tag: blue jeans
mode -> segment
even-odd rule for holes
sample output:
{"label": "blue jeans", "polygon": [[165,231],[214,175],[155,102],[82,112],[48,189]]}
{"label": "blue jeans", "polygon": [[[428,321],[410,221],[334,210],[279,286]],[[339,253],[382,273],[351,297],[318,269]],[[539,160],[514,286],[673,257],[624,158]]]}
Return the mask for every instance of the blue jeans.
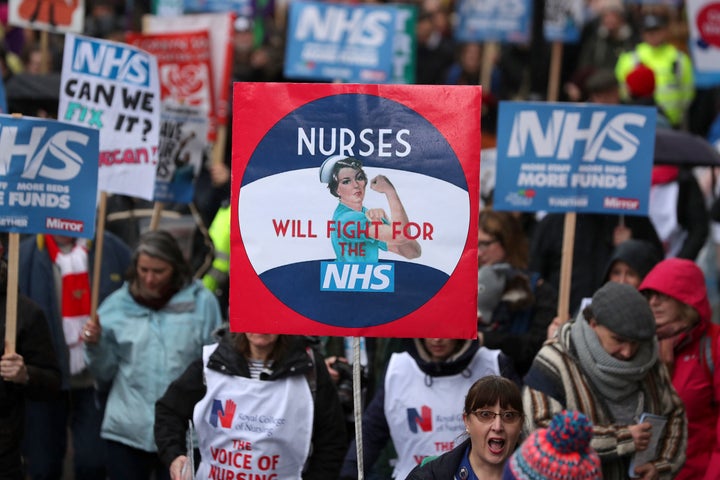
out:
{"label": "blue jeans", "polygon": [[28,474],[32,480],[58,480],[62,477],[63,463],[67,448],[67,431],[70,427],[73,451],[74,480],[105,480],[105,455],[104,442],[99,438],[103,412],[96,399],[94,388],[82,388],[64,392],[60,398],[44,402],[28,401],[26,407],[26,426],[23,450]]}
{"label": "blue jeans", "polygon": [[118,442],[106,440],[106,449],[108,457],[108,476],[110,480],[151,480],[153,472],[155,480],[170,480],[169,470],[161,461],[156,452],[149,452],[131,447]]}

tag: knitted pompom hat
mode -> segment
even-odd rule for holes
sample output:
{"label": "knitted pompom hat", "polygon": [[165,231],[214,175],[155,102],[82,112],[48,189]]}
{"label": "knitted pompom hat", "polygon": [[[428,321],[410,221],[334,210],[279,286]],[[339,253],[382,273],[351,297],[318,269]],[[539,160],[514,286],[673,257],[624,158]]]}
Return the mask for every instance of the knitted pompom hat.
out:
{"label": "knitted pompom hat", "polygon": [[656,86],[655,75],[652,69],[641,63],[640,62],[626,77],[626,83],[628,92],[632,98],[636,99],[652,97],[654,94]]}
{"label": "knitted pompom hat", "polygon": [[548,428],[535,430],[511,457],[505,467],[503,480],[602,480],[601,462],[597,454],[589,445],[593,435],[592,425],[585,415],[576,411],[562,411],[554,416]]}

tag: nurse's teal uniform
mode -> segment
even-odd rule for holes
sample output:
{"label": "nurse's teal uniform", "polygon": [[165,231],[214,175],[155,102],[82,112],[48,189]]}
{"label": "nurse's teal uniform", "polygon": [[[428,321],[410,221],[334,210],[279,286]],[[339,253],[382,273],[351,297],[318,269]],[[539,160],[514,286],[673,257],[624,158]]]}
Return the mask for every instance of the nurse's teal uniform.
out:
{"label": "nurse's teal uniform", "polygon": [[[331,233],[330,237],[336,256],[336,261],[341,262],[370,263],[377,263],[378,259],[379,249],[387,251],[387,243],[362,234],[358,238],[357,233],[359,225],[361,231],[374,228],[365,215],[366,208],[362,206],[362,211],[357,211],[352,209],[341,203],[339,203],[333,215],[333,220],[336,224],[341,221],[341,225],[348,223],[352,225],[347,227],[347,233],[353,236],[350,238],[343,236],[342,232],[345,228],[335,228]],[[361,244],[364,245],[364,255],[359,254]],[[340,243],[344,243],[344,253],[341,247]],[[383,223],[388,224],[387,220],[383,219]]]}

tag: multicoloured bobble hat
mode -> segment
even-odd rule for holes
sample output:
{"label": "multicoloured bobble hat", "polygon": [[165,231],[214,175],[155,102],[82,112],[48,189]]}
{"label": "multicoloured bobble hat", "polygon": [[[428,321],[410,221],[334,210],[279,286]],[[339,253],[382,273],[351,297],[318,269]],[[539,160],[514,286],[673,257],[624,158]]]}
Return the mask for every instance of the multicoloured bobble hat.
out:
{"label": "multicoloured bobble hat", "polygon": [[511,457],[505,467],[503,480],[602,480],[601,462],[597,454],[589,445],[593,435],[592,425],[585,415],[576,411],[564,411],[555,415],[547,429],[538,429],[531,434]]}

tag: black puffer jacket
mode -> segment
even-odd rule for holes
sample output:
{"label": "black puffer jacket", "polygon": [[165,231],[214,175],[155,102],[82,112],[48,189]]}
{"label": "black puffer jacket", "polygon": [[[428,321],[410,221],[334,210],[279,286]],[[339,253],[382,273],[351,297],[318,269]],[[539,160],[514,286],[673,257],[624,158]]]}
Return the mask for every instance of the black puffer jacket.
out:
{"label": "black puffer jacket", "polygon": [[[347,443],[343,414],[337,393],[328,373],[323,359],[316,351],[310,350],[315,357],[311,360],[306,349],[306,341],[300,337],[290,337],[291,343],[284,357],[273,364],[270,373],[261,373],[260,380],[272,381],[295,375],[305,375],[314,368],[315,374],[310,373],[307,380],[316,382],[311,455],[306,470],[303,474],[303,480],[325,480],[337,477]],[[192,419],[194,407],[205,396],[206,388],[203,379],[203,362],[201,358],[190,365],[184,373],[170,385],[165,393],[156,403],[154,433],[159,455],[163,462],[169,466],[176,457],[186,454],[185,436],[188,420]],[[221,342],[208,360],[208,368],[224,374],[249,378],[250,374],[247,361],[234,347],[231,335],[221,332]]]}
{"label": "black puffer jacket", "polygon": [[[59,367],[54,352],[46,319],[41,309],[26,297],[20,295],[18,299],[16,333],[16,352],[22,356],[28,372],[29,380],[28,384],[22,385],[0,379],[0,477],[4,479],[23,479],[20,447],[24,431],[25,399],[41,400],[51,398],[59,393],[61,380]],[[4,282],[0,281],[0,335],[5,336],[6,314],[6,287]]]}
{"label": "black puffer jacket", "polygon": [[468,438],[450,451],[434,459],[416,467],[411,471],[406,480],[452,480],[463,458],[465,451],[470,444],[470,439]]}

